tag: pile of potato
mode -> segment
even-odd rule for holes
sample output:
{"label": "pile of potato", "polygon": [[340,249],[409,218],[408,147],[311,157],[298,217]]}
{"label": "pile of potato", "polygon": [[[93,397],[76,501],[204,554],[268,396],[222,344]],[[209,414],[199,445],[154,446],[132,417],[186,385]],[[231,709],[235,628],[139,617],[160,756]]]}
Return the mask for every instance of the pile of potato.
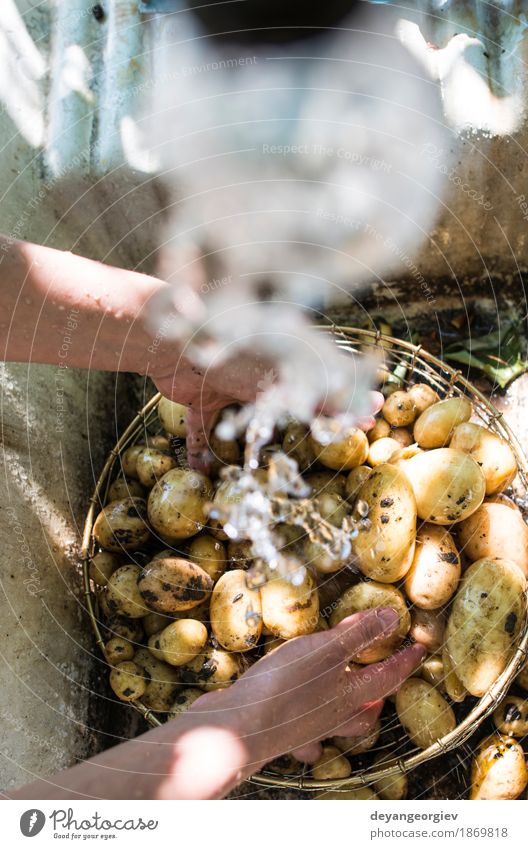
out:
{"label": "pile of potato", "polygon": [[[296,460],[320,516],[339,527],[346,515],[355,517],[357,530],[351,561],[336,561],[298,527],[278,526],[285,548],[307,566],[301,586],[276,576],[259,588],[245,580],[253,561],[249,540],[229,540],[220,520],[207,518],[210,505],[222,507],[240,497],[236,485],[217,476],[223,465],[241,465],[241,444],[212,438],[213,470],[211,478],[187,468],[182,458],[186,410],[164,398],[157,408],[162,431],[129,448],[121,455],[121,475],[109,486],[107,502],[94,523],[93,534],[97,549],[89,565],[107,640],[105,649],[113,692],[124,701],[141,700],[150,710],[170,718],[186,710],[203,692],[228,686],[252,663],[287,640],[333,626],[354,612],[381,606],[395,608],[401,620],[397,634],[350,660],[363,665],[387,658],[406,641],[420,641],[429,652],[418,673],[404,683],[393,699],[400,733],[412,746],[424,749],[456,728],[456,704],[485,694],[510,661],[526,617],[526,579],[528,575],[528,529],[515,502],[504,493],[518,473],[515,456],[504,439],[472,420],[472,404],[463,396],[442,400],[428,384],[420,383],[390,393],[373,429],[367,434],[353,427],[339,441],[321,445],[307,427],[292,420],[263,453],[260,474],[265,476],[269,450],[283,450]],[[495,711],[496,733],[485,739],[473,763],[471,798],[518,798],[528,783],[526,761],[520,740],[528,734],[528,697],[511,694]],[[311,769],[316,780],[350,777],[356,758],[370,752],[373,766],[386,766],[392,756],[374,752],[382,727],[381,723],[366,737],[336,737],[325,742],[321,759]],[[405,775],[338,797],[402,799],[408,790]],[[517,677],[519,691],[528,692],[528,666]]]}

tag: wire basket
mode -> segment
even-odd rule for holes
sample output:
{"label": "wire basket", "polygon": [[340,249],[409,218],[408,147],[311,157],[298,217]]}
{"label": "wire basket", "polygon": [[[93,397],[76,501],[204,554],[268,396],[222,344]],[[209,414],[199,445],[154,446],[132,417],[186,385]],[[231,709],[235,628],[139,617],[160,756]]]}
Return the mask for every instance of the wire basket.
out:
{"label": "wire basket", "polygon": [[[371,330],[340,326],[325,326],[318,329],[331,336],[343,352],[359,355],[371,352],[380,354],[385,364],[385,386],[393,383],[402,388],[417,382],[427,382],[442,398],[464,395],[471,399],[475,416],[488,428],[507,441],[515,455],[518,466],[516,485],[519,494],[528,492],[528,463],[519,443],[503,416],[477,388],[465,378],[460,370],[455,370],[420,346]],[[478,700],[458,723],[455,729],[424,750],[414,748],[398,758],[392,751],[388,765],[363,767],[346,779],[317,780],[305,775],[301,767],[298,775],[277,774],[266,768],[250,780],[260,785],[305,790],[349,790],[367,786],[382,779],[390,779],[409,772],[428,761],[462,746],[492,712],[507,693],[511,683],[528,656],[528,610],[525,615],[515,652],[503,672],[486,694]],[[123,433],[109,454],[95,487],[84,526],[82,548],[84,591],[88,611],[97,643],[104,657],[105,642],[101,631],[97,597],[89,578],[89,564],[96,548],[92,532],[96,516],[105,503],[108,488],[115,476],[117,461],[124,450],[142,439],[157,419],[156,409],[161,396],[157,394],[143,407]],[[139,700],[129,703],[152,726],[160,726],[164,722]],[[379,753],[379,749],[373,749],[369,754]]]}

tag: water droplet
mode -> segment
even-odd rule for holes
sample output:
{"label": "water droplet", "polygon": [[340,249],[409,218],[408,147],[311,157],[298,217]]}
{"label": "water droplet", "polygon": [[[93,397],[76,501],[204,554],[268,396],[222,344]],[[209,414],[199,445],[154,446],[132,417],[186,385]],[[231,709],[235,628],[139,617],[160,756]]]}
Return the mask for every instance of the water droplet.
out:
{"label": "water droplet", "polygon": [[367,502],[363,500],[358,500],[356,504],[356,509],[359,515],[363,518],[367,517],[369,512],[369,506]]}

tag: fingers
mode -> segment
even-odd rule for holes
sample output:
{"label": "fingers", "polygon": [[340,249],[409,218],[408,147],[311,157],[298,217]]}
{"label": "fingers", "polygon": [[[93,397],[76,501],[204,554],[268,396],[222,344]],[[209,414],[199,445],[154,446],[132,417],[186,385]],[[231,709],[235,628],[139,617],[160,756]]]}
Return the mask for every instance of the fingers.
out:
{"label": "fingers", "polygon": [[[328,649],[327,662],[332,665],[342,662],[346,662],[352,657],[374,644],[382,638],[386,638],[396,631],[399,626],[399,615],[391,608],[375,608],[370,610],[363,611],[346,618],[331,630],[324,633],[328,640]],[[369,702],[372,699],[364,699]]]}
{"label": "fingers", "polygon": [[358,420],[357,425],[361,430],[367,431],[373,428],[375,424],[375,420],[374,416],[380,411],[383,406],[385,400],[382,394],[376,391],[372,391],[370,394],[371,398],[371,415],[362,418]]}
{"label": "fingers", "polygon": [[187,450],[187,457],[190,467],[195,470],[207,474],[209,470],[211,461],[211,455],[209,449],[209,436],[218,416],[218,410],[195,409],[189,407],[186,420],[187,434],[186,440]]}
{"label": "fingers", "polygon": [[322,753],[322,744],[318,742],[307,743],[307,744],[292,751],[291,754],[295,759],[303,763],[313,764],[318,760]]}
{"label": "fingers", "polygon": [[401,685],[419,666],[426,654],[425,647],[416,644],[400,650],[390,657],[380,663],[368,665],[361,669],[355,668],[348,673],[348,680],[347,691],[353,698],[354,702],[358,701],[362,703],[368,700],[382,699],[398,690]]}
{"label": "fingers", "polygon": [[335,729],[334,736],[363,736],[369,734],[374,728],[379,717],[385,701],[380,699],[365,705],[356,713]]}

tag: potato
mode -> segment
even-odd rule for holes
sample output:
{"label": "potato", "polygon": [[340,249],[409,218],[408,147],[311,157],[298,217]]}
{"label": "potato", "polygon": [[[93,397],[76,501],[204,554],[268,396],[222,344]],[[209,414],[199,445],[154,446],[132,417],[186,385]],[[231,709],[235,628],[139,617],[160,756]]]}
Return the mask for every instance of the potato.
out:
{"label": "potato", "polygon": [[305,566],[309,566],[314,569],[320,574],[329,574],[337,572],[345,566],[350,558],[342,559],[332,557],[322,544],[312,541],[307,537],[303,544],[303,562]]}
{"label": "potato", "polygon": [[472,561],[478,560],[486,557],[493,559],[502,558],[515,562],[528,578],[528,528],[522,517],[520,511],[514,510],[505,504],[485,501],[471,516],[458,524],[457,529],[460,550]]}
{"label": "potato", "polygon": [[168,712],[178,692],[179,679],[177,671],[172,667],[154,657],[147,648],[139,648],[135,656],[135,662],[145,670],[147,681],[147,686],[142,698],[143,703],[150,709],[160,712]]}
{"label": "potato", "polygon": [[224,574],[216,584],[212,592],[210,609],[211,617],[211,628],[218,643],[224,648],[230,651],[245,651],[253,649],[259,640],[262,630],[262,615],[261,594],[259,590],[249,588],[247,582],[247,572],[237,569]]}
{"label": "potato", "polygon": [[207,691],[225,688],[237,680],[244,670],[241,655],[210,647],[206,647],[204,651],[198,655],[181,670],[181,678],[184,683],[195,685]]}
{"label": "potato", "polygon": [[324,791],[314,796],[313,798],[319,800],[349,800],[372,801],[376,801],[380,798],[368,787],[360,787],[341,791],[336,789],[337,790]]}
{"label": "potato", "polygon": [[370,444],[382,438],[391,437],[392,429],[389,423],[383,418],[378,418],[372,428],[367,433],[367,437]]}
{"label": "potato", "polygon": [[446,525],[462,521],[478,509],[484,499],[485,491],[485,479],[479,466],[468,454],[453,448],[438,448],[417,455],[405,461],[403,469],[412,487],[416,501],[418,516],[425,521],[441,525]]}
{"label": "potato", "polygon": [[219,579],[224,572],[227,566],[225,547],[221,542],[210,535],[202,533],[191,540],[188,550],[188,555],[191,560],[199,565],[210,577],[215,582]]}
{"label": "potato", "polygon": [[134,701],[141,698],[145,693],[147,685],[142,668],[132,661],[121,662],[111,670],[109,678],[111,688],[117,697],[123,701]]}
{"label": "potato", "polygon": [[108,490],[106,501],[107,504],[113,501],[131,497],[138,497],[143,498],[145,495],[145,491],[142,485],[136,480],[119,477],[111,484]]}
{"label": "potato", "polygon": [[174,620],[170,617],[155,612],[151,612],[144,616],[142,620],[145,632],[148,637],[157,634],[170,624]]}
{"label": "potato", "polygon": [[415,406],[416,414],[419,415],[435,403],[440,401],[440,398],[436,391],[426,384],[422,383],[418,383],[411,386],[407,391]]}
{"label": "potato", "polygon": [[461,396],[440,401],[427,408],[417,419],[414,426],[414,438],[420,447],[427,449],[435,449],[447,445],[457,425],[470,419],[472,412],[471,402],[466,398]]}
{"label": "potato", "polygon": [[364,464],[368,455],[369,445],[365,432],[358,428],[349,428],[342,437],[326,444],[319,443],[311,433],[311,443],[316,457],[320,463],[328,468],[336,470],[351,469],[356,466]]}
{"label": "potato", "polygon": [[445,671],[442,657],[438,655],[429,655],[422,663],[418,673],[421,678],[436,688],[441,692],[445,692]]}
{"label": "potato", "polygon": [[400,445],[393,437],[385,437],[372,442],[370,445],[367,461],[370,466],[373,467],[389,462],[394,453],[399,450]]}
{"label": "potato", "polygon": [[472,765],[470,800],[512,800],[518,798],[528,783],[528,772],[523,750],[519,743],[510,737],[502,737],[498,734],[493,734],[485,739],[481,744]]}
{"label": "potato", "polygon": [[238,465],[240,461],[240,446],[236,440],[221,440],[214,433],[209,437],[208,448],[212,458],[211,463],[211,468],[210,472],[212,476],[217,476],[222,467],[230,465]]}
{"label": "potato", "polygon": [[165,662],[164,656],[161,650],[159,638],[160,638],[161,630],[149,637],[147,645],[148,649],[153,656],[155,658],[160,661]]}
{"label": "potato", "polygon": [[207,598],[213,587],[213,582],[208,574],[195,563],[181,558],[172,557],[152,561],[142,569],[138,582],[138,589],[148,607],[156,612],[169,615],[194,608]]}
{"label": "potato", "polygon": [[406,427],[414,422],[416,415],[416,410],[414,402],[411,396],[405,390],[397,390],[388,397],[385,402],[382,410],[382,414],[392,427]]}
{"label": "potato", "polygon": [[392,465],[384,464],[375,468],[358,493],[356,504],[356,512],[364,504],[368,510],[367,516],[370,522],[370,527],[359,529],[359,534],[353,542],[353,550],[359,568],[364,575],[376,580],[388,583],[401,579],[406,573],[412,561],[413,551],[416,529],[416,507],[413,492],[405,475]]}
{"label": "potato", "polygon": [[416,678],[410,678],[401,685],[396,695],[396,708],[399,720],[407,732],[412,742],[421,749],[425,749],[450,732],[454,730],[457,724],[453,709],[437,690],[427,681]]}
{"label": "potato", "polygon": [[147,448],[154,448],[164,452],[169,452],[171,447],[170,441],[168,437],[160,434],[154,435],[147,435],[145,441]]}
{"label": "potato", "polygon": [[505,735],[513,737],[523,738],[528,736],[528,699],[523,699],[509,694],[504,701],[496,708],[493,715],[493,719],[498,731]]}
{"label": "potato", "polygon": [[351,774],[352,770],[350,763],[337,747],[328,745],[324,745],[322,751],[322,753],[317,762],[313,764],[311,768],[312,776],[315,780],[332,780],[348,778]]}
{"label": "potato", "polygon": [[160,534],[170,542],[188,538],[202,530],[206,520],[204,509],[206,504],[213,499],[213,489],[210,480],[199,472],[175,468],[167,472],[153,487],[148,498],[148,514],[151,525]]}
{"label": "potato", "polygon": [[251,540],[230,540],[227,546],[227,557],[230,568],[242,568],[247,569],[253,560],[252,544]]}
{"label": "potato", "polygon": [[[408,780],[406,774],[399,770],[392,775],[380,778],[372,783],[379,797],[384,800],[402,800],[407,796],[408,788]],[[381,753],[375,757],[373,764],[373,768],[378,769],[385,769],[396,765],[396,761],[391,759],[387,753]]]}
{"label": "potato", "polygon": [[137,462],[137,458],[141,452],[146,446],[143,444],[137,444],[126,449],[122,454],[120,459],[122,471],[124,476],[130,478],[138,479],[136,464]]}
{"label": "potato", "polygon": [[110,610],[118,614],[131,619],[142,618],[148,613],[148,609],[138,587],[138,582],[141,571],[140,567],[133,564],[129,564],[120,567],[113,573],[108,582],[107,593],[107,599]]}
{"label": "potato", "polygon": [[364,735],[348,736],[333,736],[332,742],[341,752],[349,757],[353,755],[361,754],[373,748],[376,744],[379,738],[381,730],[381,722],[378,720],[372,730],[368,733]]}
{"label": "potato", "polygon": [[315,460],[316,456],[312,442],[310,438],[310,432],[309,428],[302,424],[297,422],[291,422],[286,429],[282,445],[282,450],[296,461],[298,465],[299,471],[303,472],[312,465]]}
{"label": "potato", "polygon": [[109,638],[116,637],[121,637],[135,645],[140,643],[144,637],[144,630],[142,624],[142,620],[138,619],[127,619],[121,616],[114,614],[107,619],[105,626],[105,630],[108,634]]}
{"label": "potato", "polygon": [[460,680],[446,647],[444,646],[442,653],[442,659],[444,671],[444,683],[445,691],[449,697],[454,702],[459,703],[464,701],[468,695],[468,691]]}
{"label": "potato", "polygon": [[481,426],[470,422],[465,422],[454,428],[449,446],[469,453],[482,469],[486,483],[486,495],[492,495],[501,492],[511,484],[517,473],[517,463],[512,450],[506,441],[496,434]]}
{"label": "potato", "polygon": [[368,465],[361,465],[351,470],[346,480],[345,494],[348,501],[353,503],[361,487],[371,474],[372,470]]}
{"label": "potato", "polygon": [[116,665],[122,662],[130,661],[134,658],[135,650],[134,646],[129,642],[121,637],[114,637],[105,644],[105,657],[109,664]]}
{"label": "potato", "polygon": [[483,696],[504,670],[508,662],[522,626],[525,613],[525,603],[526,579],[517,565],[509,561],[484,558],[475,562],[466,570],[453,603],[446,630],[446,649],[459,679],[471,695]]}
{"label": "potato", "polygon": [[91,558],[89,569],[89,575],[92,581],[97,585],[101,587],[106,586],[110,577],[120,565],[118,558],[114,555],[105,551],[101,551]]}
{"label": "potato", "polygon": [[[345,500],[336,493],[322,493],[313,499],[313,505],[322,518],[334,526],[340,528],[344,519],[348,515],[349,506]],[[297,536],[300,537],[305,533],[301,527]]]}
{"label": "potato", "polygon": [[175,699],[173,704],[170,709],[168,718],[172,719],[186,712],[192,705],[199,698],[203,695],[203,691],[195,688],[185,688],[179,692]]}
{"label": "potato", "polygon": [[301,584],[294,584],[290,580],[278,577],[273,577],[260,589],[263,625],[273,634],[286,640],[295,637],[315,632],[319,615],[319,602],[318,593],[314,580],[307,570]]}
{"label": "potato", "polygon": [[96,540],[103,549],[116,552],[133,550],[140,547],[149,539],[150,533],[146,523],[146,505],[143,499],[135,497],[131,497],[112,502],[104,507],[94,523],[93,534]]}
{"label": "potato", "polygon": [[151,489],[157,481],[165,475],[169,471],[177,466],[176,459],[169,454],[154,448],[145,448],[137,455],[136,468],[140,483],[147,489]]}
{"label": "potato", "polygon": [[334,492],[344,498],[346,494],[346,478],[343,474],[338,474],[326,472],[314,472],[306,475],[305,480],[308,485],[312,488],[312,498],[324,492]]}
{"label": "potato", "polygon": [[170,434],[179,438],[184,439],[187,434],[186,426],[187,408],[183,405],[172,401],[162,396],[158,404],[157,411],[160,422],[164,430]]}
{"label": "potato", "polygon": [[348,588],[337,601],[335,608],[330,617],[330,626],[334,627],[345,618],[357,612],[374,608],[387,607],[393,608],[398,614],[400,618],[400,626],[397,632],[386,638],[377,641],[374,645],[364,649],[357,655],[352,658],[355,662],[367,664],[383,660],[392,654],[399,647],[409,630],[411,621],[404,597],[396,587],[372,581],[365,581]]}
{"label": "potato", "polygon": [[[212,500],[213,511],[215,507],[220,510],[227,509],[232,505],[237,504],[241,501],[242,493],[240,487],[236,481],[225,480],[220,483]],[[214,514],[209,516],[207,528],[208,532],[221,541],[226,541],[229,539],[223,528],[224,522],[222,518],[216,518]]]}
{"label": "potato", "polygon": [[163,659],[172,666],[184,666],[203,650],[208,640],[208,632],[204,624],[193,619],[182,619],[169,624],[159,635],[157,639]]}
{"label": "potato", "polygon": [[390,437],[397,442],[400,448],[405,448],[411,446],[413,443],[413,438],[409,428],[399,427],[391,430]]}
{"label": "potato", "polygon": [[443,527],[426,523],[417,531],[415,552],[411,566],[404,579],[404,586],[407,596],[412,603],[424,609],[436,609],[445,605],[456,591],[461,573],[461,562],[452,535]]}
{"label": "potato", "polygon": [[411,624],[409,635],[412,639],[422,645],[431,653],[435,653],[440,650],[444,642],[444,636],[446,624],[446,616],[443,610],[425,610],[418,608],[413,608],[411,612]]}

